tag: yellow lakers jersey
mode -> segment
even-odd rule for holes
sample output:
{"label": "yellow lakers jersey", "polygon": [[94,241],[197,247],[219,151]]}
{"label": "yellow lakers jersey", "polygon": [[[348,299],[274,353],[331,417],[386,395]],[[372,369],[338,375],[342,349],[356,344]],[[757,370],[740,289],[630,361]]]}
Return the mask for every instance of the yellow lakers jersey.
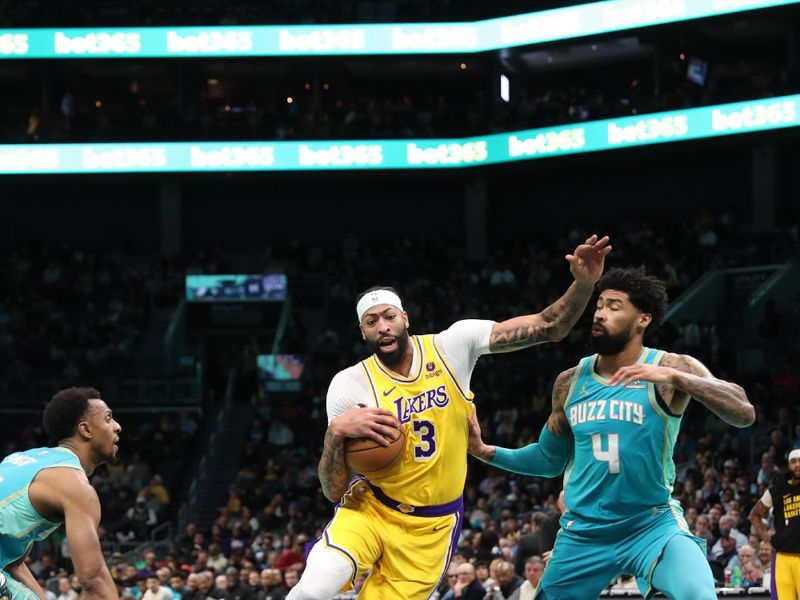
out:
{"label": "yellow lakers jersey", "polygon": [[466,478],[468,442],[467,416],[474,410],[471,391],[461,389],[434,340],[434,335],[410,336],[418,359],[415,371],[404,377],[391,371],[373,355],[360,363],[365,372],[372,390],[374,405],[391,411],[401,423],[405,436],[405,448],[401,458],[388,472],[372,475],[368,479],[395,500],[417,506],[427,506],[447,503],[461,496]]}

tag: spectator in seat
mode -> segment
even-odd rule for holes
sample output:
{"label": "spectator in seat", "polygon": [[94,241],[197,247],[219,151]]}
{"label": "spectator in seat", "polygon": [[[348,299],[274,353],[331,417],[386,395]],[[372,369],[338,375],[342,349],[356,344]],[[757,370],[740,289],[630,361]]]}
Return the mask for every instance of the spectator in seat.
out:
{"label": "spectator in seat", "polygon": [[173,595],[171,590],[161,584],[161,582],[157,576],[151,576],[146,579],[147,588],[141,600],[172,600]]}
{"label": "spectator in seat", "polygon": [[472,564],[466,562],[457,566],[456,570],[457,580],[453,587],[453,598],[465,600],[482,600],[486,591],[477,579],[475,569]]}
{"label": "spectator in seat", "polygon": [[544,561],[538,556],[532,556],[525,561],[525,580],[519,588],[511,594],[509,600],[533,600],[540,581],[544,572]]}

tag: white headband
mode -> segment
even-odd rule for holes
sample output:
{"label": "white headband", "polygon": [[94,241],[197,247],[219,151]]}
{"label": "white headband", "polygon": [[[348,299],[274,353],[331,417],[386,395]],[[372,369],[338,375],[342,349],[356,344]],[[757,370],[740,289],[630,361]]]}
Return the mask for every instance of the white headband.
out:
{"label": "white headband", "polygon": [[800,449],[796,448],[791,451],[788,456],[788,460],[791,460],[795,458],[800,458]]}
{"label": "white headband", "polygon": [[377,305],[386,304],[393,306],[403,311],[401,300],[395,293],[385,289],[379,289],[366,293],[359,301],[356,307],[359,323],[366,312],[371,308]]}

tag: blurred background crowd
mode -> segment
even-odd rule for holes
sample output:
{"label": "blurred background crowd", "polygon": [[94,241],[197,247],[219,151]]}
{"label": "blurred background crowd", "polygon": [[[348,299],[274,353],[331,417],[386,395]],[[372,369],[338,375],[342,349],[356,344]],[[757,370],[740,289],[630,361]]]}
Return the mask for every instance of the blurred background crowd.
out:
{"label": "blurred background crowd", "polygon": [[[0,181],[0,390],[2,455],[46,444],[40,423],[42,406],[58,388],[76,384],[99,387],[122,427],[119,458],[92,476],[104,510],[100,538],[122,598],[281,600],[300,577],[307,549],[333,514],[316,474],[326,423],[325,396],[332,375],[366,356],[355,318],[355,296],[372,285],[392,285],[402,296],[414,333],[438,332],[462,318],[501,319],[543,310],[571,283],[565,255],[591,232],[612,235],[610,266],[643,266],[665,280],[673,310],[645,344],[697,356],[718,376],[741,383],[756,409],[756,423],[736,430],[694,403],[687,410],[673,457],[677,473],[674,491],[694,535],[707,540],[708,558],[720,586],[735,568],[744,587],[761,587],[771,572],[771,547],[753,533],[747,516],[766,487],[786,476],[786,455],[800,444],[800,289],[797,265],[800,252],[796,134],[789,130],[490,167],[463,172],[163,175],[7,177]],[[800,13],[792,6],[553,44],[462,56],[146,60],[0,61],[0,143],[404,138],[468,136],[771,97],[800,91]],[[438,596],[517,600],[538,583],[559,525],[561,480],[515,476],[470,459],[463,533]],[[495,3],[368,0],[345,2],[221,2],[72,0],[22,3],[0,0],[3,27],[140,26],[465,21],[535,10],[519,0]],[[486,442],[515,448],[535,441],[549,413],[554,376],[589,352],[589,310],[565,341],[509,355],[481,357],[471,381]],[[200,303],[187,300],[187,275],[285,274],[289,295],[280,303]],[[30,567],[56,600],[77,600],[79,587],[62,530],[33,550]],[[278,355],[297,368],[287,382],[264,364],[264,357]],[[512,80],[509,100],[498,98],[497,79],[502,72]],[[536,2],[536,10],[578,3]],[[621,577],[618,590],[636,585]]]}

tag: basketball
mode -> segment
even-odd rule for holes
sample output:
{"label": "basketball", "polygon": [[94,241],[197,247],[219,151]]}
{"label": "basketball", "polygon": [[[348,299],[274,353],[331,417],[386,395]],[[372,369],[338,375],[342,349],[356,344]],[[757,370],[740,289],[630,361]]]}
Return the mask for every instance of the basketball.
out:
{"label": "basketball", "polygon": [[401,428],[399,437],[387,446],[383,446],[369,438],[348,438],[345,443],[345,460],[350,469],[358,473],[365,474],[380,472],[393,466],[402,455],[405,445],[405,436]]}

